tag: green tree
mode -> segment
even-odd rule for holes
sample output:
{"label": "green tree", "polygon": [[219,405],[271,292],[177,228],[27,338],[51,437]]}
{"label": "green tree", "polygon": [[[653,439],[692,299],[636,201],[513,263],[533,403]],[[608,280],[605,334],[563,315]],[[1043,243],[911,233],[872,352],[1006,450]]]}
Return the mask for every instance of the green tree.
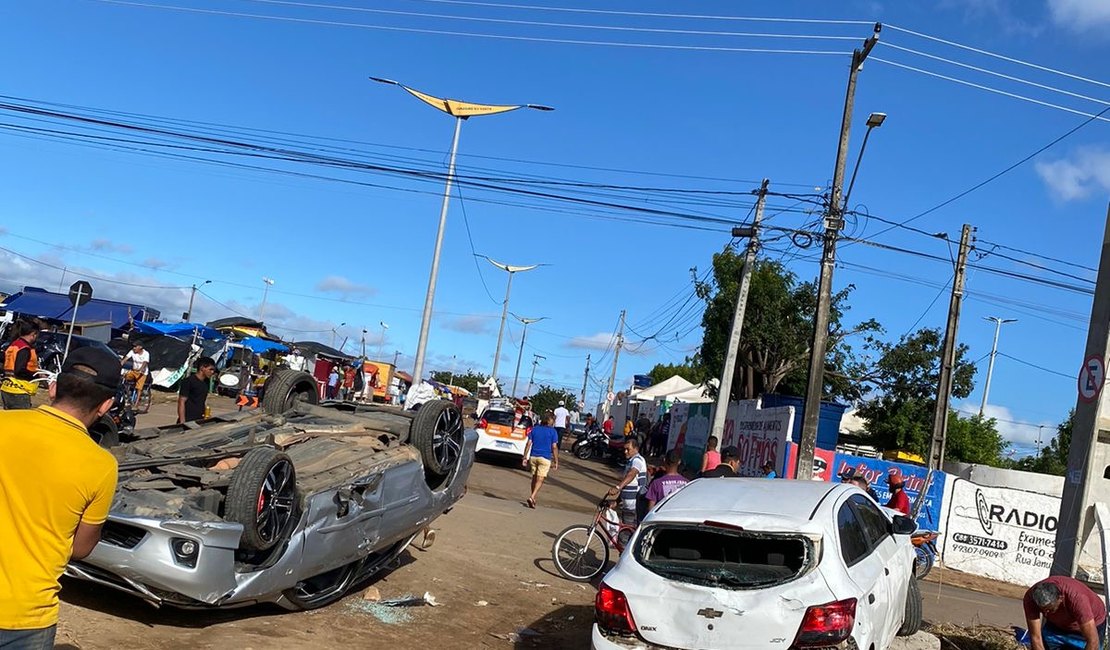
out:
{"label": "green tree", "polygon": [[997,466],[1004,464],[1004,453],[1008,445],[996,429],[994,418],[983,418],[977,415],[967,418],[962,418],[954,411],[950,410],[945,445],[945,458],[949,460],[957,460],[961,462]]}
{"label": "green tree", "polygon": [[488,380],[488,375],[476,372],[468,368],[465,374],[454,373],[442,370],[432,372],[430,376],[435,381],[446,384],[451,384],[466,389],[472,393],[476,393],[479,385]]}
{"label": "green tree", "polygon": [[1057,425],[1057,435],[1036,455],[1018,461],[1015,465],[1017,469],[1061,476],[1065,475],[1067,470],[1068,457],[1073,431],[1074,409],[1069,412],[1065,421]]}
{"label": "green tree", "polygon": [[[776,261],[762,260],[756,262],[752,277],[736,370],[730,396],[734,399],[751,398],[763,393],[780,392],[797,395],[804,393],[816,303],[816,286],[811,282],[799,282],[796,276]],[[696,295],[707,303],[702,320],[704,333],[698,359],[708,377],[719,376],[724,363],[744,258],[730,248],[713,256],[713,280],[704,282],[695,279]],[[844,326],[848,298],[854,287],[850,286],[832,296],[824,392],[826,396],[854,400],[862,395],[861,387],[854,377],[862,367],[848,342],[849,337],[860,335],[869,343],[871,334],[882,330],[877,321],[870,319],[851,327]]]}
{"label": "green tree", "polygon": [[558,405],[558,401],[564,401],[566,409],[573,411],[577,409],[577,400],[574,394],[568,390],[555,388],[547,385],[542,385],[531,395],[531,408],[536,414],[540,416],[548,410],[554,410]]}
{"label": "green tree", "polygon": [[[902,449],[920,454],[927,454],[930,440],[936,401],[936,388],[939,381],[939,362],[942,343],[941,333],[938,329],[924,328],[893,343],[876,343],[879,354],[879,360],[862,378],[874,387],[877,395],[864,403],[859,409],[859,415],[868,421],[867,430],[875,445],[883,449]],[[958,399],[966,398],[972,392],[975,367],[966,360],[967,345],[959,345],[957,351],[953,375],[952,397]]]}
{"label": "green tree", "polygon": [[699,384],[705,380],[705,373],[703,368],[695,364],[694,360],[688,358],[687,361],[681,364],[656,364],[649,373],[654,383],[659,383],[673,376],[677,375],[695,384]]}

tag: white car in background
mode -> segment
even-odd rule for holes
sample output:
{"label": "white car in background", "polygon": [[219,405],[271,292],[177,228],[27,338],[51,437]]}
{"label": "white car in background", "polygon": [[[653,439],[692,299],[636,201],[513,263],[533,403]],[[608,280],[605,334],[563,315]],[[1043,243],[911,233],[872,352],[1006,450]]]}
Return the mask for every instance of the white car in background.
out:
{"label": "white car in background", "polygon": [[591,647],[598,649],[743,649],[834,648],[885,650],[897,635],[911,635],[921,627],[921,598],[913,571],[914,552],[909,536],[916,527],[910,518],[886,514],[865,493],[850,485],[823,482],[745,478],[699,478],[660,503],[644,520],[613,569],[606,575],[596,598]]}

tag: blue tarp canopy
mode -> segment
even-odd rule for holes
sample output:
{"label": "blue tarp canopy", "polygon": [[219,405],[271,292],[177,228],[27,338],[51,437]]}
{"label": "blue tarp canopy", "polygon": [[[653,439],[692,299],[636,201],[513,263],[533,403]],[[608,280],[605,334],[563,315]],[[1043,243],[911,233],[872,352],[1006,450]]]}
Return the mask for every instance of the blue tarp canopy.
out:
{"label": "blue tarp canopy", "polygon": [[288,352],[288,347],[284,344],[256,337],[247,337],[238,342],[258,355],[273,350],[278,350],[284,352]]}
{"label": "blue tarp canopy", "polygon": [[173,324],[167,323],[135,321],[135,330],[145,334],[159,334],[185,340],[191,340],[195,331],[202,339],[213,340],[221,340],[225,338],[223,334],[214,329],[198,323],[177,323]]}
{"label": "blue tarp canopy", "polygon": [[[38,287],[25,287],[22,291],[11,296],[4,302],[4,309],[23,315],[59,321],[69,321],[73,316],[68,294],[50,292]],[[94,298],[77,310],[78,321],[83,323],[101,321],[110,321],[112,329],[124,329],[131,320],[149,320],[156,319],[161,315],[158,310],[139,305]]]}

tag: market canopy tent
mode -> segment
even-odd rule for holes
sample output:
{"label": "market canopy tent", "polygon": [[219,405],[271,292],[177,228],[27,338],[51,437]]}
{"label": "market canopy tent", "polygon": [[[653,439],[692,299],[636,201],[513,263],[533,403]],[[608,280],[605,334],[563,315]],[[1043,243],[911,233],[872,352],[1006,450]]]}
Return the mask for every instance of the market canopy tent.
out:
{"label": "market canopy tent", "polygon": [[322,356],[334,359],[343,360],[351,360],[353,357],[331,347],[318,342],[306,341],[298,341],[288,345],[300,351],[302,355],[307,357],[316,356]]}
{"label": "market canopy tent", "polygon": [[[58,321],[68,322],[73,316],[69,295],[65,293],[54,293],[41,288],[27,286],[21,291],[9,297],[3,305],[3,309],[23,315]],[[106,321],[111,323],[111,327],[116,330],[125,329],[133,320],[154,320],[160,317],[160,311],[141,305],[94,298],[78,308],[78,315],[84,321]]]}
{"label": "market canopy tent", "polygon": [[274,350],[287,353],[289,349],[287,345],[256,337],[248,337],[237,342],[241,345],[249,349],[256,354],[262,354]]}
{"label": "market canopy tent", "polygon": [[157,334],[174,337],[183,340],[191,340],[195,333],[200,339],[212,340],[222,340],[226,337],[220,332],[208,326],[196,323],[168,323],[136,321],[134,325],[134,330],[144,334]]}
{"label": "market canopy tent", "polygon": [[640,391],[630,393],[629,399],[636,401],[650,401],[657,398],[684,392],[694,388],[694,384],[677,375],[675,375],[665,380]]}

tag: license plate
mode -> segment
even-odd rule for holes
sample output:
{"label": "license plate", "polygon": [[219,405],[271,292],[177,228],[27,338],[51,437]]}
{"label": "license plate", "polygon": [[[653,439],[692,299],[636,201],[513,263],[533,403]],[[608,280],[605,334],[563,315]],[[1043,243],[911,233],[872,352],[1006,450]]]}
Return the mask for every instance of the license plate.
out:
{"label": "license plate", "polygon": [[511,442],[501,441],[496,441],[496,443],[495,443],[497,447],[506,448],[512,449],[514,447],[512,443]]}

